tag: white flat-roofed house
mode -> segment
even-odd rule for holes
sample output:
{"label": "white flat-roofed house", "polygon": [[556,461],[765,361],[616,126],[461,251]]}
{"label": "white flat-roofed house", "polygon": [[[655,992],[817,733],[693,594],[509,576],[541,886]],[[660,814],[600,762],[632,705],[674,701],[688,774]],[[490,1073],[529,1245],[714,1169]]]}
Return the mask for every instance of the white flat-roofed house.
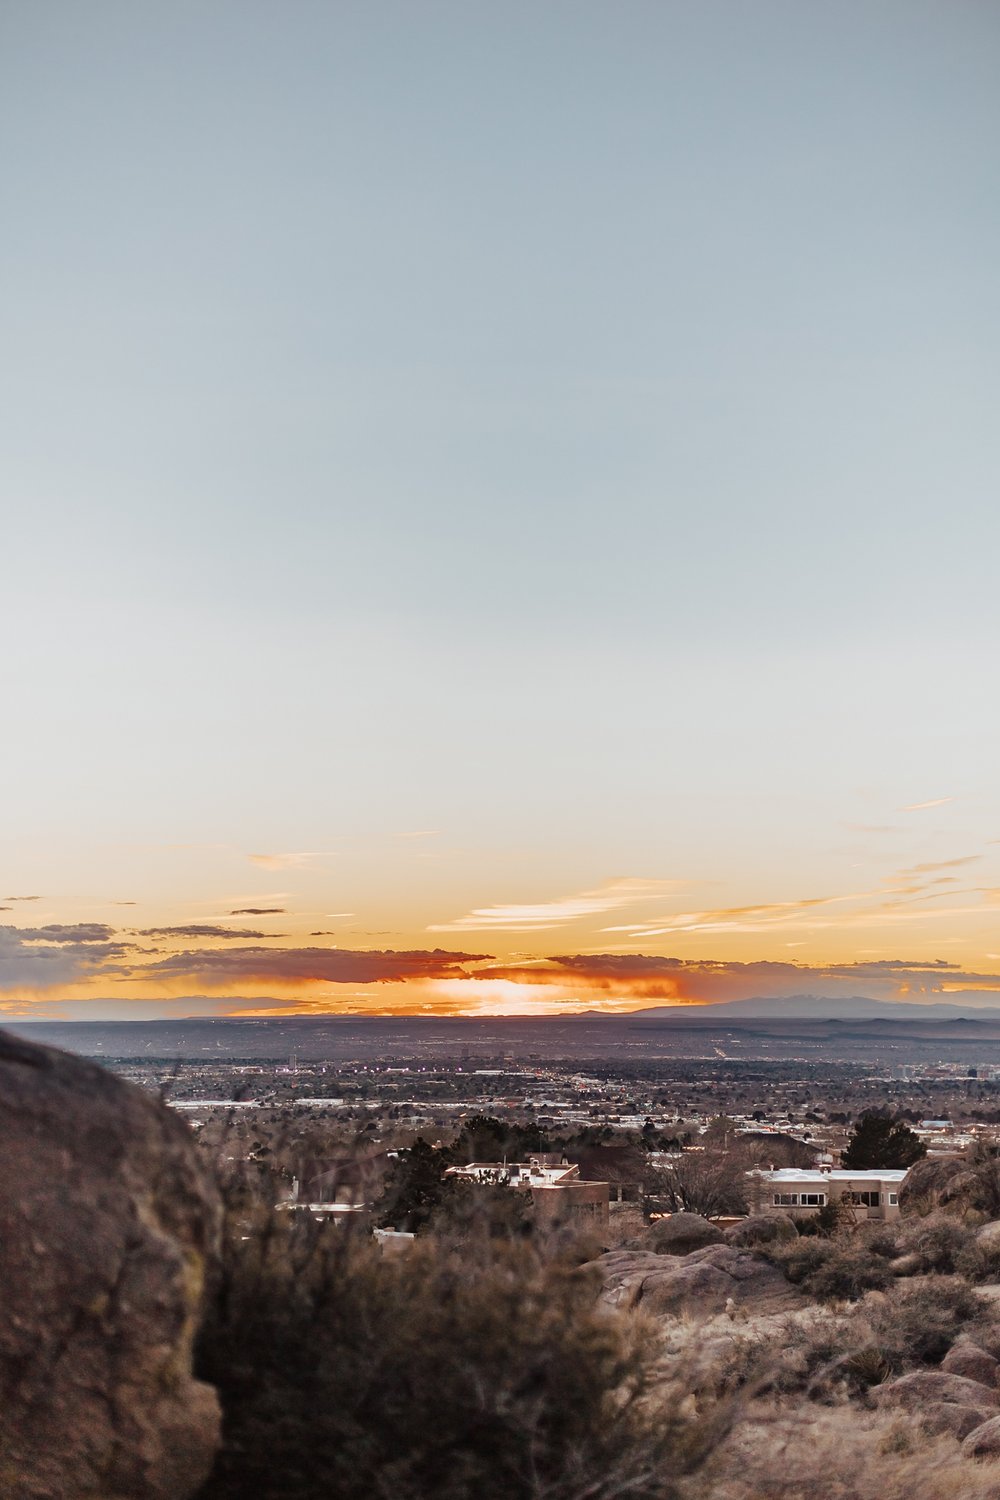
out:
{"label": "white flat-roofed house", "polygon": [[747,1175],[751,1211],[755,1213],[782,1213],[794,1218],[815,1214],[829,1203],[838,1202],[848,1206],[857,1219],[891,1220],[899,1217],[899,1191],[908,1171],[902,1169],[838,1170],[783,1168],[751,1171]]}

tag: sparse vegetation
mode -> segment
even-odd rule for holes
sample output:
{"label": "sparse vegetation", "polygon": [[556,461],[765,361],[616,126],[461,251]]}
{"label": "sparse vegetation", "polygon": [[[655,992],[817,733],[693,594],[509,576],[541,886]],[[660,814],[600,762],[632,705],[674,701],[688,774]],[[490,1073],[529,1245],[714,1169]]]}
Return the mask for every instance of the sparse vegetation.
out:
{"label": "sparse vegetation", "polygon": [[460,1238],[427,1235],[404,1260],[382,1259],[366,1237],[315,1223],[308,1217],[258,1213],[251,1224],[241,1203],[228,1226],[223,1270],[200,1341],[200,1372],[219,1387],[226,1415],[224,1448],[202,1500],[372,1500],[463,1500],[474,1495],[485,1500],[664,1500],[700,1462],[723,1425],[723,1412],[696,1421],[684,1408],[683,1391],[663,1388],[656,1328],[640,1319],[609,1315],[595,1304],[595,1277],[571,1254],[546,1254],[534,1243],[472,1231]]}

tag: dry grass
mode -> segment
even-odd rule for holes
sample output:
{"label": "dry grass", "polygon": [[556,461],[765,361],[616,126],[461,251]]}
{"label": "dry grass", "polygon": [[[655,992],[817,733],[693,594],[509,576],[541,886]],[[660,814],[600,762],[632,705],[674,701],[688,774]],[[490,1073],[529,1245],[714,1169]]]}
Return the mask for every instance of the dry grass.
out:
{"label": "dry grass", "polygon": [[685,1500],[996,1500],[1000,1493],[1000,1463],[971,1461],[962,1455],[955,1439],[927,1434],[916,1419],[887,1414],[869,1413],[848,1405],[832,1408],[756,1406],[711,1457],[706,1467],[684,1485]]}

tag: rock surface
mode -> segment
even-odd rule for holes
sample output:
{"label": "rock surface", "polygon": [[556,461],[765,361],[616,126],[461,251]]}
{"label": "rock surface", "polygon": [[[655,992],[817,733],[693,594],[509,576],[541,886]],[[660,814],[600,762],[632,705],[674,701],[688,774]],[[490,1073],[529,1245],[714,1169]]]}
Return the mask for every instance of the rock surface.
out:
{"label": "rock surface", "polygon": [[905,1410],[920,1412],[931,1403],[945,1402],[989,1410],[1000,1406],[1000,1392],[977,1381],[955,1374],[950,1374],[940,1371],[918,1371],[899,1378],[880,1387],[875,1396],[876,1404],[899,1407]]}
{"label": "rock surface", "polygon": [[947,1433],[960,1440],[991,1419],[989,1410],[957,1403],[945,1402],[930,1402],[921,1412],[921,1424],[934,1433]]}
{"label": "rock surface", "polygon": [[5,1313],[0,1324],[0,1495],[16,1500],[188,1500],[207,1476],[219,1439],[219,1411],[214,1389],[192,1379],[192,1351],[205,1277],[218,1233],[218,1201],[198,1162],[187,1128],[165,1105],[90,1062],[0,1033],[0,1278]]}
{"label": "rock surface", "polygon": [[901,1212],[905,1214],[940,1206],[948,1199],[954,1200],[954,1190],[950,1190],[955,1179],[967,1175],[966,1164],[960,1158],[942,1158],[928,1157],[912,1165],[899,1190],[899,1203]]}
{"label": "rock surface", "polygon": [[1000,1416],[994,1416],[970,1432],[962,1443],[962,1454],[973,1457],[986,1456],[994,1456],[1000,1453]]}
{"label": "rock surface", "polygon": [[795,1224],[789,1216],[760,1214],[751,1216],[723,1231],[723,1239],[727,1244],[744,1247],[794,1241],[799,1237]]}
{"label": "rock surface", "polygon": [[609,1304],[626,1308],[640,1307],[651,1314],[695,1313],[705,1320],[721,1312],[751,1309],[756,1312],[776,1312],[802,1305],[802,1295],[789,1286],[781,1270],[749,1251],[725,1244],[708,1246],[680,1258],[667,1258],[654,1252],[613,1251],[601,1256],[597,1262],[605,1277],[603,1297]]}
{"label": "rock surface", "polygon": [[995,1389],[1000,1387],[1000,1362],[970,1342],[963,1339],[956,1342],[944,1357],[940,1368],[946,1373],[963,1376]]}
{"label": "rock surface", "polygon": [[646,1241],[648,1248],[657,1253],[684,1257],[691,1252],[709,1246],[723,1243],[723,1233],[707,1219],[694,1213],[679,1212],[656,1220],[647,1232]]}

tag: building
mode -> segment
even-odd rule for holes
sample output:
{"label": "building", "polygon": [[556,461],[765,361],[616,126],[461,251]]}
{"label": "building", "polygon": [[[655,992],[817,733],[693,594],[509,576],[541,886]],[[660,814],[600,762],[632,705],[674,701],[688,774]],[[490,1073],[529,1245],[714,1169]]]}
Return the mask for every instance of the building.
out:
{"label": "building", "polygon": [[749,1201],[752,1213],[782,1213],[794,1218],[811,1216],[830,1203],[842,1203],[857,1220],[892,1220],[899,1217],[899,1191],[908,1171],[899,1169],[839,1170],[784,1168],[773,1170],[756,1170],[747,1173]]}
{"label": "building", "polygon": [[601,1225],[609,1224],[609,1183],[605,1181],[588,1181],[581,1178],[579,1166],[555,1153],[532,1155],[526,1163],[474,1162],[466,1166],[449,1168],[447,1175],[485,1184],[499,1184],[530,1193],[538,1219],[552,1225],[567,1220],[592,1220]]}

